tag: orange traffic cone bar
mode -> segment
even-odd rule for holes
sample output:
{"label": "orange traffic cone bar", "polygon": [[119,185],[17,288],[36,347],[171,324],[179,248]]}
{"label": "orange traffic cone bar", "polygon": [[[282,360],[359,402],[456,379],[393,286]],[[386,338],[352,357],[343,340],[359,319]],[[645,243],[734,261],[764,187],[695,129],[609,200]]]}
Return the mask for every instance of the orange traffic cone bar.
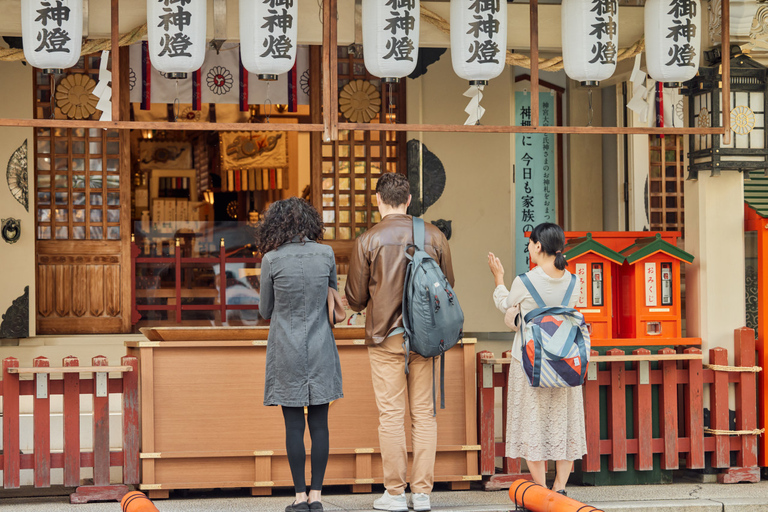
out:
{"label": "orange traffic cone bar", "polygon": [[159,512],[158,510],[144,493],[136,491],[126,493],[121,502],[121,508],[122,512]]}
{"label": "orange traffic cone bar", "polygon": [[510,499],[516,504],[516,508],[521,508],[533,512],[590,512],[597,511],[602,512],[601,510],[550,490],[536,483],[524,479],[520,479],[513,482],[510,487],[509,492]]}

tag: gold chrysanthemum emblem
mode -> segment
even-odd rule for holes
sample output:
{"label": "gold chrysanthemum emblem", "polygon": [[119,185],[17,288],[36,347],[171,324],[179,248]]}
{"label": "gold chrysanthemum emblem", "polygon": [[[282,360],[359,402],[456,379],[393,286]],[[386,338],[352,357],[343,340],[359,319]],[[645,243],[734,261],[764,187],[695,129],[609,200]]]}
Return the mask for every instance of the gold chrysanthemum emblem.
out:
{"label": "gold chrysanthemum emblem", "polygon": [[732,131],[739,135],[745,135],[751,132],[756,123],[754,112],[748,106],[737,106],[731,110],[731,127]]}
{"label": "gold chrysanthemum emblem", "polygon": [[89,118],[96,110],[98,99],[93,93],[96,83],[93,79],[84,74],[72,74],[64,78],[60,83],[57,88],[55,97],[57,106],[68,118],[80,120]]}
{"label": "gold chrysanthemum emblem", "polygon": [[367,81],[359,79],[351,81],[342,88],[339,95],[339,106],[344,116],[351,122],[356,123],[360,122],[367,123],[377,115],[381,107],[381,99],[377,88]]}

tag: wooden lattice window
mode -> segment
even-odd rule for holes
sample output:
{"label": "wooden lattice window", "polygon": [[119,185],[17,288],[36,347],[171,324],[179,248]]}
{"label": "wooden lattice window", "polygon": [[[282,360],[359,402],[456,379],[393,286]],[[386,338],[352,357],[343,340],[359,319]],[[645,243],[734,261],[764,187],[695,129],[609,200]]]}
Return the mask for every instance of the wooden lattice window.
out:
{"label": "wooden lattice window", "polygon": [[667,135],[662,138],[657,135],[652,135],[650,142],[650,161],[648,194],[649,204],[650,231],[684,231],[684,196],[683,192],[684,176],[683,160],[684,150],[683,145],[684,137],[680,135]]}
{"label": "wooden lattice window", "polygon": [[[338,141],[322,142],[319,173],[313,173],[314,178],[320,177],[320,198],[315,198],[315,205],[321,205],[326,231],[324,236],[326,240],[347,241],[352,240],[371,227],[380,220],[375,197],[375,186],[382,172],[405,172],[406,152],[406,134],[402,132],[340,130]],[[405,78],[396,85],[384,84],[377,78],[367,73],[363,61],[362,52],[350,52],[348,47],[339,47],[338,52],[338,86],[340,91],[352,81],[363,80],[374,86],[381,98],[381,109],[370,123],[395,122],[405,122]],[[341,122],[349,122],[340,111],[339,118]]]}
{"label": "wooden lattice window", "polygon": [[[121,234],[120,133],[116,130],[89,129],[37,128],[34,145],[37,235],[38,240],[120,240]],[[51,92],[49,77],[38,70],[35,72],[36,114],[38,118],[50,118],[51,108],[50,98]],[[75,68],[68,70],[68,75],[81,74],[98,81],[99,56],[83,57]],[[67,118],[56,106],[56,118]],[[97,111],[92,118],[97,118],[101,113]]]}
{"label": "wooden lattice window", "polygon": [[[34,145],[31,156],[36,224],[36,262],[37,330],[38,334],[111,333],[130,332],[130,187],[129,178],[130,156],[127,130],[73,127],[69,128],[36,128],[34,134]],[[102,112],[68,108],[89,96],[77,87],[91,79],[97,81],[101,54],[81,58],[77,65],[55,78],[55,92],[71,91],[69,107],[62,111],[56,97],[56,106],[51,105],[51,76],[33,69],[35,117],[63,119],[97,119]],[[128,91],[128,75],[124,74],[112,83],[112,87]],[[123,94],[122,110],[127,110],[127,94]],[[128,48],[121,51],[127,62]]]}

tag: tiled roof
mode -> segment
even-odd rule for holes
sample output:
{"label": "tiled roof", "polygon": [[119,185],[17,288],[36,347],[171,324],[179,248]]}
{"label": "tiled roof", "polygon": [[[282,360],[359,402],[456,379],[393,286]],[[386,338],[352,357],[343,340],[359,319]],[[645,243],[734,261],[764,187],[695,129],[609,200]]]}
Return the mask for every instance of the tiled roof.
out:
{"label": "tiled roof", "polygon": [[693,262],[694,256],[663,240],[662,240],[660,233],[655,236],[637,239],[635,243],[621,251],[621,254],[626,257],[626,261],[631,265],[650,256],[658,252],[663,252],[682,261],[689,263]]}
{"label": "tiled roof", "polygon": [[587,233],[586,237],[579,238],[568,240],[567,244],[564,249],[564,254],[569,260],[582,255],[588,252],[592,252],[600,255],[620,265],[624,263],[625,257],[604,245],[592,239],[592,233]]}
{"label": "tiled roof", "polygon": [[753,174],[751,178],[744,181],[744,186],[745,202],[759,214],[762,218],[768,218],[768,177],[762,176],[758,177]]}

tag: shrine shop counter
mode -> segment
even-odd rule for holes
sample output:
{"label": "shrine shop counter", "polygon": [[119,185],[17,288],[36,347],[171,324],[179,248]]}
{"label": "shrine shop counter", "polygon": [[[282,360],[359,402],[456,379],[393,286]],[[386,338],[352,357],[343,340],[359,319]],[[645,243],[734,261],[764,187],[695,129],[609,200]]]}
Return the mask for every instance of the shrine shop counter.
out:
{"label": "shrine shop counter", "polygon": [[[128,353],[139,358],[141,425],[141,489],[152,498],[168,497],[172,489],[250,488],[253,495],[270,495],[273,487],[293,487],[285,446],[284,422],[280,408],[263,406],[264,378],[268,327],[244,327],[172,328],[142,328],[147,341],[126,342]],[[341,362],[345,398],[331,402],[329,411],[330,455],[324,485],[350,485],[353,492],[371,492],[371,484],[383,482],[378,435],[378,412],[374,397],[367,349],[362,327],[338,327],[334,331]],[[475,383],[475,339],[468,339],[447,352],[445,360],[445,409],[440,411],[438,395],[438,440],[434,480],[449,483],[453,489],[468,489],[472,480],[479,480]],[[410,424],[406,418],[406,432],[410,454]],[[305,443],[308,450],[311,445],[307,428]],[[439,389],[439,363],[435,378]]]}

